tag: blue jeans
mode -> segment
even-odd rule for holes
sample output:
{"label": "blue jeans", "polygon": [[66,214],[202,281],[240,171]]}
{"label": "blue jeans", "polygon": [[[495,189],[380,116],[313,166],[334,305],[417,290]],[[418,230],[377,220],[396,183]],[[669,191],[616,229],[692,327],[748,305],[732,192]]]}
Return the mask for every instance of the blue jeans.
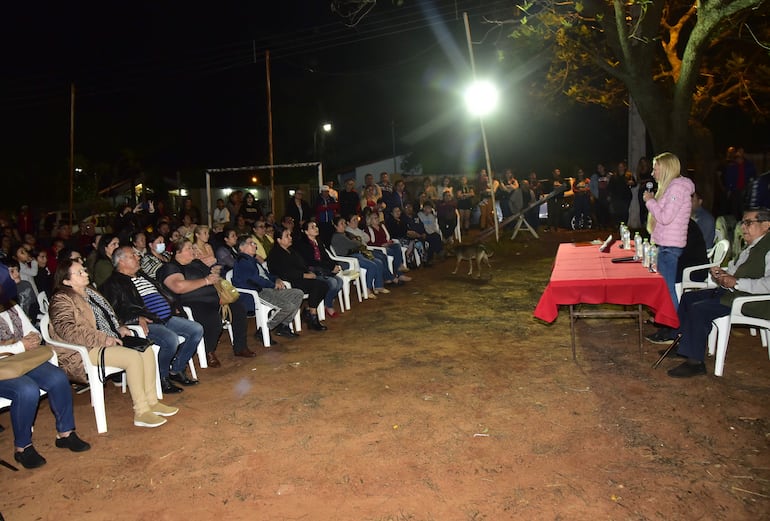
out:
{"label": "blue jeans", "polygon": [[[372,252],[376,260],[379,260],[383,265],[383,274],[384,280],[388,281],[392,281],[396,279],[396,276],[390,271],[388,259],[388,255],[380,250],[373,250]],[[398,265],[394,263],[394,270]],[[399,262],[401,257],[399,252]]]}
{"label": "blue jeans", "polygon": [[317,279],[324,281],[327,285],[328,289],[324,297],[325,307],[329,308],[333,308],[333,301],[337,296],[342,287],[342,279],[335,276],[330,276],[318,275]]}
{"label": "blue jeans", "polygon": [[678,309],[678,301],[675,289],[678,261],[683,251],[681,247],[658,246],[657,266],[657,270],[664,279],[668,288],[674,308]]}
{"label": "blue jeans", "polygon": [[723,305],[720,301],[721,296],[727,291],[722,288],[717,288],[697,291],[684,292],[678,312],[680,326],[679,331],[683,334],[677,351],[680,355],[703,362],[705,358],[708,336],[712,328],[712,320],[728,315],[732,311],[730,307]]}
{"label": "blue jeans", "polygon": [[394,268],[394,273],[398,273],[399,269],[403,263],[403,257],[400,242],[394,242],[396,243],[386,246],[386,250],[388,255],[394,258],[393,264]]}
{"label": "blue jeans", "polygon": [[360,267],[366,270],[366,284],[368,288],[384,288],[384,269],[381,260],[375,258],[372,260],[359,253],[352,255],[358,259]]}
{"label": "blue jeans", "polygon": [[[169,370],[175,373],[180,373],[184,371],[189,361],[196,351],[203,334],[203,327],[198,323],[181,317],[171,316],[166,324],[158,323],[152,323],[148,324],[149,331],[147,337],[159,346],[158,365],[161,378],[169,377]],[[180,344],[178,336],[184,337],[184,342]]]}
{"label": "blue jeans", "polygon": [[18,448],[24,448],[32,443],[32,427],[37,413],[41,389],[47,392],[49,405],[55,418],[57,432],[61,433],[74,430],[75,426],[73,413],[72,392],[68,379],[64,372],[58,367],[46,362],[21,377],[5,380],[0,380],[0,397],[12,400],[10,412],[14,435],[14,445]]}

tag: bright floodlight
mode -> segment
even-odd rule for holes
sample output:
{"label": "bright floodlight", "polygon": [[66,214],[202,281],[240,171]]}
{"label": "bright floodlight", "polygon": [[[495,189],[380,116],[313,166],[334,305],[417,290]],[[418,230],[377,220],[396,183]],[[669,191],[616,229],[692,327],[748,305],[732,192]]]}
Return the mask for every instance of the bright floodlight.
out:
{"label": "bright floodlight", "polygon": [[328,133],[329,132],[332,130],[332,124],[330,123],[324,123],[322,126],[323,131]]}
{"label": "bright floodlight", "polygon": [[480,80],[473,83],[466,91],[465,96],[465,100],[468,110],[473,114],[479,116],[483,116],[488,114],[494,110],[497,104],[498,98],[498,93],[497,89],[491,82]]}

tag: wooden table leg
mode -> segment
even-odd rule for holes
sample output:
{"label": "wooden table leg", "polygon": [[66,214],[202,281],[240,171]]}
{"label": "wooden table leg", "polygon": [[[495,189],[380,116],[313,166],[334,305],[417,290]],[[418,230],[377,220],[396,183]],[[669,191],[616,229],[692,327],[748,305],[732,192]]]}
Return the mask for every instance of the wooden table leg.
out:
{"label": "wooden table leg", "polygon": [[570,324],[571,342],[573,358],[573,361],[576,361],[576,345],[575,324],[576,318],[574,315],[574,305],[569,305],[570,313]]}
{"label": "wooden table leg", "polygon": [[642,358],[643,344],[643,323],[642,312],[643,312],[641,303],[638,306],[638,316],[639,338],[639,353],[640,359]]}

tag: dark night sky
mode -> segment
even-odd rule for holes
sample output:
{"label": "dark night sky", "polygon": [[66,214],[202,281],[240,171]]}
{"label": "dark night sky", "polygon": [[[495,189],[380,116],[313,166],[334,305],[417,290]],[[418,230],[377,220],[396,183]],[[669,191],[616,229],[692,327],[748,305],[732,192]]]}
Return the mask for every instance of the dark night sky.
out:
{"label": "dark night sky", "polygon": [[[481,16],[501,7],[510,8],[510,2],[468,0],[424,2],[407,1],[402,8],[381,0],[355,28],[346,27],[341,17],[331,12],[328,1],[283,0],[227,2],[204,5],[178,1],[117,3],[73,2],[14,3],[4,7],[3,24],[5,79],[0,90],[0,115],[5,123],[4,162],[12,174],[25,174],[30,189],[40,186],[29,179],[42,174],[67,175],[70,80],[76,83],[76,152],[93,161],[114,163],[125,148],[136,152],[145,166],[167,172],[268,162],[264,49],[271,50],[275,155],[276,163],[313,160],[313,131],[324,119],[334,122],[334,132],[326,140],[326,162],[334,171],[391,155],[391,129],[394,124],[398,152],[407,151],[412,144],[430,141],[438,154],[447,154],[457,173],[482,166],[478,145],[478,125],[465,114],[458,92],[470,74],[461,12],[469,11],[475,41],[490,28],[481,24]],[[617,159],[625,156],[624,116],[589,108],[556,117],[526,97],[527,75],[497,71],[497,78],[503,86],[501,109],[487,122],[494,165],[500,169],[513,165],[523,169],[571,168],[575,163]],[[477,66],[481,73],[495,69],[495,39],[503,36],[493,32],[476,48]]]}

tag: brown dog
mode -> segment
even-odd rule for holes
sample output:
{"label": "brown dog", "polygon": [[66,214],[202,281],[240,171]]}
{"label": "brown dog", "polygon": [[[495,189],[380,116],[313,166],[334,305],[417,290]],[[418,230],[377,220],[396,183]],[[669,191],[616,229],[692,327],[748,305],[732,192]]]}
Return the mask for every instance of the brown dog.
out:
{"label": "brown dog", "polygon": [[462,261],[466,259],[469,263],[469,270],[468,275],[471,275],[473,270],[473,261],[476,260],[478,267],[478,276],[481,277],[481,263],[482,261],[486,262],[487,266],[491,269],[489,258],[493,255],[488,252],[483,244],[474,244],[468,245],[456,244],[453,249],[457,259],[455,270],[451,273],[456,274]]}

